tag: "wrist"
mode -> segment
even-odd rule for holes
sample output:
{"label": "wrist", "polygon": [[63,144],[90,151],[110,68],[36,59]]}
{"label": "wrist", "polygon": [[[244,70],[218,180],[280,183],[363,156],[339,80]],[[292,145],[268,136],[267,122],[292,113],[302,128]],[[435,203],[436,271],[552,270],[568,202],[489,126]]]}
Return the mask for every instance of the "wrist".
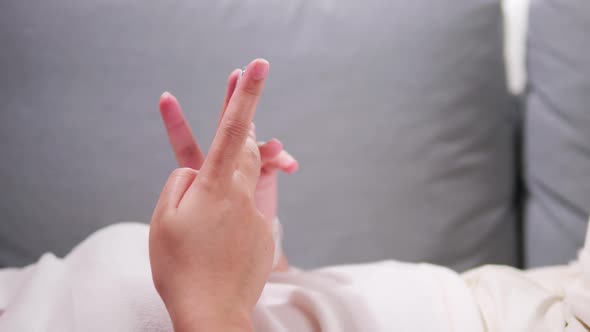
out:
{"label": "wrist", "polygon": [[250,332],[254,331],[250,318],[236,318],[224,317],[214,318],[210,317],[204,318],[195,316],[187,319],[177,320],[173,320],[174,332],[198,332],[203,331],[210,332]]}
{"label": "wrist", "polygon": [[251,312],[244,310],[224,310],[211,307],[200,310],[192,306],[188,306],[179,312],[170,315],[174,326],[174,332],[191,332],[210,331],[214,332],[218,331],[223,332],[250,332],[254,331],[251,320]]}

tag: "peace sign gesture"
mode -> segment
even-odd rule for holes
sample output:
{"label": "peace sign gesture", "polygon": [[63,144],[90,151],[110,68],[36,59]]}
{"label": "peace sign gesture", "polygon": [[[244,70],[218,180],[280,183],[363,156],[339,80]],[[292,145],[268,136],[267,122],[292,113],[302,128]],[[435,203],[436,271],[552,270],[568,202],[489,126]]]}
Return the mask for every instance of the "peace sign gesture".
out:
{"label": "peace sign gesture", "polygon": [[[261,173],[256,192],[256,205],[265,216],[270,223],[276,216],[277,204],[277,172],[281,171],[290,174],[298,170],[299,164],[288,152],[284,150],[281,142],[274,138],[266,142],[258,142],[261,159]],[[198,170],[202,167],[205,158],[185,118],[180,104],[176,98],[166,91],[160,98],[160,111],[170,144],[180,167],[186,167]],[[237,69],[230,74],[227,84],[226,94],[221,113],[223,115],[233,94],[242,71]]]}
{"label": "peace sign gesture", "polygon": [[250,327],[250,314],[259,297],[271,270],[274,245],[270,225],[256,207],[254,198],[261,170],[260,152],[251,125],[269,68],[268,61],[254,60],[247,68],[243,77],[237,84],[221,117],[216,134],[210,149],[199,170],[184,168],[175,170],[165,185],[153,215],[150,231],[150,258],[154,283],[170,314],[176,331],[193,330],[219,330],[228,331]]}

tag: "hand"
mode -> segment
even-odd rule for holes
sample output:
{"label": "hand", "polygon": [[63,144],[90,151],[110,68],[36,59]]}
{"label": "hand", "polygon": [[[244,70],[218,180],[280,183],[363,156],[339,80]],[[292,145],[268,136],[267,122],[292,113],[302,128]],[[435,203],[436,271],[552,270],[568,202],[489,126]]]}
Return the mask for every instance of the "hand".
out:
{"label": "hand", "polygon": [[[266,142],[258,144],[262,162],[260,179],[256,191],[256,205],[270,223],[276,218],[277,205],[277,170],[290,174],[296,172],[299,166],[297,162],[289,153],[284,150],[281,142],[275,138]],[[199,170],[205,158],[193,135],[190,127],[185,119],[180,104],[174,96],[166,92],[161,96],[159,105],[162,118],[165,125],[170,143],[180,167],[186,167]],[[240,75],[241,70],[237,69],[230,74],[228,81],[226,94],[221,113],[223,114],[230,101]]]}
{"label": "hand", "polygon": [[261,169],[260,153],[250,126],[268,69],[268,63],[263,60],[254,60],[248,67],[221,119],[209,153],[199,171],[188,168],[178,169],[172,173],[161,194],[151,221],[149,244],[153,281],[169,312],[176,332],[189,331],[235,331],[252,330],[250,316],[271,270],[274,246],[270,226],[255,205],[254,196]]}
{"label": "hand", "polygon": [[[259,150],[261,157],[261,172],[255,195],[256,205],[258,209],[265,217],[268,222],[272,223],[276,217],[278,197],[277,188],[278,181],[277,177],[278,169],[288,174],[296,172],[299,166],[297,161],[284,149],[282,143],[276,139],[272,139],[264,143],[258,143]],[[182,109],[178,101],[172,94],[165,92],[160,98],[159,107],[163,122],[165,126],[170,143],[180,167],[186,167],[199,170],[203,164],[205,158],[183,114]],[[241,69],[236,69],[230,75],[228,79],[225,97],[221,111],[221,119],[231,99],[241,73]],[[289,269],[289,262],[282,252],[274,271],[285,271]]]}

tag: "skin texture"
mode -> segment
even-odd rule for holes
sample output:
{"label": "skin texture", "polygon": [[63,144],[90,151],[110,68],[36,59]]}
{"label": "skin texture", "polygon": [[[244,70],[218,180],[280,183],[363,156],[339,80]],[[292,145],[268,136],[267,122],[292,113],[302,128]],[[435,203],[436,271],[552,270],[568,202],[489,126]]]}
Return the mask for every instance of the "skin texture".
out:
{"label": "skin texture", "polygon": [[[181,165],[187,163],[196,168],[179,168],[172,173],[162,191],[152,217],[149,242],[150,260],[154,284],[170,315],[176,332],[193,331],[252,331],[251,314],[272,269],[273,243],[271,226],[267,217],[257,208],[256,195],[264,165],[261,160],[262,148],[256,143],[251,124],[269,67],[268,61],[258,59],[252,62],[232,94],[227,98],[220,122],[208,156],[201,159],[190,150],[177,142],[186,142],[188,126],[183,125],[184,120],[178,121],[178,112],[163,121],[172,129],[171,141]],[[175,132],[174,126],[185,129]]]}
{"label": "skin texture", "polygon": [[[273,221],[276,215],[278,201],[277,186],[277,176],[279,171],[289,174],[296,172],[299,167],[298,163],[283,147],[282,143],[278,139],[274,138],[265,142],[257,142],[261,159],[260,175],[255,194],[256,205],[258,209],[266,218],[269,223]],[[172,94],[165,92],[160,98],[159,105],[160,111],[170,144],[179,166],[198,170],[202,167],[205,157],[194,136],[191,129],[186,120],[179,102]],[[218,125],[220,124],[236,87],[241,70],[236,68],[230,75],[227,82],[226,94],[224,100]],[[286,271],[289,267],[287,258],[282,255],[274,271]],[[252,123],[251,129],[255,137],[255,127]]]}

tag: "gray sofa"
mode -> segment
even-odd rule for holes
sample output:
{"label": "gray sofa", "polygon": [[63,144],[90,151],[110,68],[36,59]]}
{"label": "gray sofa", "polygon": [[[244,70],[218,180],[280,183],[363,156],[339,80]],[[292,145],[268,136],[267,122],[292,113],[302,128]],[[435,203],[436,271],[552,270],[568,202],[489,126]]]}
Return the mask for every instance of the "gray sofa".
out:
{"label": "gray sofa", "polygon": [[[557,183],[576,187],[555,197],[537,194],[537,181],[554,174],[574,151],[585,149],[582,132],[574,145],[557,143],[559,134],[543,136],[542,145],[533,135],[565,128],[546,128],[535,120],[540,103],[566,98],[562,110],[577,115],[573,131],[590,124],[588,94],[579,95],[590,80],[578,67],[590,68],[587,57],[577,56],[571,68],[558,65],[542,74],[543,35],[554,33],[534,20],[553,20],[551,10],[534,10],[530,45],[538,49],[530,53],[531,87],[561,75],[571,77],[560,87],[582,84],[565,95],[552,87],[528,90],[524,150],[519,147],[521,110],[516,97],[507,92],[502,47],[502,14],[498,0],[459,0],[441,5],[433,1],[340,0],[252,1],[56,1],[50,2],[9,0],[0,5],[0,73],[0,266],[26,265],[48,250],[61,255],[94,230],[117,221],[148,221],[161,186],[175,165],[157,110],[157,98],[165,89],[177,94],[202,146],[211,142],[228,72],[257,56],[271,61],[271,73],[256,119],[259,136],[280,138],[302,164],[298,174],[281,178],[279,215],[285,227],[285,249],[293,264],[305,267],[386,259],[433,262],[461,270],[487,263],[520,265],[522,238],[534,253],[526,256],[535,264],[566,262],[581,244],[590,197],[589,183],[582,181],[590,169],[588,153],[571,161],[576,172],[560,172]],[[547,214],[541,207],[554,204],[556,200],[567,210],[570,201],[577,201],[576,213]],[[519,189],[521,156],[525,156],[527,195]],[[577,225],[556,236],[553,225],[562,223]],[[573,36],[589,18],[578,13],[579,25],[569,27]],[[546,165],[545,147],[553,145],[551,161]],[[590,9],[583,0],[567,9]],[[525,200],[527,213],[522,217],[519,201]],[[539,7],[550,7],[551,1],[538,0]],[[520,225],[526,219],[525,237]],[[568,43],[584,42],[573,37]],[[569,62],[569,55],[556,57]]]}
{"label": "gray sofa", "polygon": [[524,129],[524,170],[529,193],[525,207],[525,249],[527,263],[532,266],[563,263],[573,259],[577,251],[583,245],[590,205],[590,122],[590,33],[590,2],[585,0],[553,1],[536,1],[531,2],[529,35],[527,46],[529,81],[526,97],[526,119]]}

